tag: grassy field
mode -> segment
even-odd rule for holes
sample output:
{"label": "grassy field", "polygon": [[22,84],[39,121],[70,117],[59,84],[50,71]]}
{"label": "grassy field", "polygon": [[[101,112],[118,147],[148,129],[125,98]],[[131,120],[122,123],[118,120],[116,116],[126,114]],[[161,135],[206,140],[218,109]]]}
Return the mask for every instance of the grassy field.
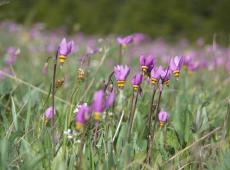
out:
{"label": "grassy field", "polygon": [[[120,48],[115,36],[105,37],[89,37],[79,33],[71,36],[66,36],[63,30],[48,32],[40,25],[36,25],[30,29],[11,23],[0,23],[0,53],[1,57],[0,68],[0,126],[0,169],[61,169],[173,169],[230,169],[230,153],[229,149],[230,133],[230,110],[229,106],[230,92],[230,49],[218,45],[215,41],[211,44],[207,44],[200,39],[197,43],[190,43],[184,40],[180,42],[166,43],[162,39],[152,40],[147,38],[141,39],[135,39],[125,48]],[[146,75],[138,92],[134,91],[130,80],[134,74],[141,71],[139,63],[139,56],[144,53],[153,55],[155,59],[155,67],[162,66],[167,69],[170,59],[176,56],[182,56],[186,59],[192,58],[192,68],[182,67],[179,79],[175,78],[172,73],[169,87],[160,84],[153,86]],[[84,103],[91,107],[95,92],[102,89],[107,93],[113,89],[116,95],[114,103],[108,108],[104,110],[99,121],[95,120],[91,114],[82,128],[76,130],[75,113],[75,107]],[[63,37],[75,42],[74,48],[62,66],[57,62],[56,80],[65,81],[57,88],[53,88],[53,70],[55,62],[55,54]],[[123,90],[117,87],[116,79],[113,74],[114,68],[119,62],[123,65],[128,65],[131,69]],[[53,105],[53,91],[55,96],[54,100],[56,113],[53,119],[47,120],[44,114],[47,108]],[[160,110],[166,111],[169,115],[168,121],[161,128],[157,116]],[[9,46],[21,50],[16,51],[17,60],[7,63],[10,57]],[[151,142],[152,146],[151,151],[147,148],[149,139],[148,134],[153,134]],[[152,106],[151,100],[154,87],[157,91]],[[156,109],[151,109],[152,114],[149,127],[149,114],[151,106]],[[150,151],[149,162],[145,159]],[[133,122],[130,117],[133,113]],[[81,77],[82,70],[85,74]],[[131,101],[136,98],[136,103]]]}

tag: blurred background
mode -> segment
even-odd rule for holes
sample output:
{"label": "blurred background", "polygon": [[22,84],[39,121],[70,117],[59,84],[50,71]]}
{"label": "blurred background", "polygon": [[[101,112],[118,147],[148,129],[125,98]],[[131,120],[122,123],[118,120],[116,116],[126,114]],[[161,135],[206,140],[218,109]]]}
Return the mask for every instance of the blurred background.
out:
{"label": "blurred background", "polygon": [[163,37],[167,39],[176,39],[185,37],[191,40],[195,40],[202,37],[210,41],[212,40],[214,34],[223,42],[228,43],[230,38],[229,34],[230,26],[230,0],[48,0],[0,0],[0,21],[12,20],[27,26],[39,22],[44,23],[48,29],[54,29],[58,27],[63,27],[70,33],[82,32],[86,34],[103,35],[112,34],[130,34],[136,32],[142,32],[154,38],[157,37]]}

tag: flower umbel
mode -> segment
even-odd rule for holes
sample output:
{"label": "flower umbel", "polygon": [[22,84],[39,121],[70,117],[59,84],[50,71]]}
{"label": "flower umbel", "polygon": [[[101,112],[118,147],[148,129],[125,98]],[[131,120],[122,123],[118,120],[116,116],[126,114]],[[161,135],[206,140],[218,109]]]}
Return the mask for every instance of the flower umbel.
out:
{"label": "flower umbel", "polygon": [[137,73],[137,74],[133,76],[131,81],[133,86],[134,91],[138,91],[140,86],[140,85],[144,79],[144,77],[141,73]]}
{"label": "flower umbel", "polygon": [[126,65],[125,66],[119,65],[118,65],[114,67],[114,75],[116,79],[117,83],[117,85],[119,88],[123,88],[126,80],[130,72],[130,68]]}
{"label": "flower umbel", "polygon": [[147,57],[143,55],[141,55],[139,59],[140,63],[141,69],[143,72],[144,73],[146,73],[149,69],[151,71],[153,69],[154,65],[154,59],[152,55],[148,55]]}
{"label": "flower umbel", "polygon": [[74,42],[72,41],[67,42],[65,38],[63,38],[59,46],[58,52],[59,58],[59,62],[62,64],[64,64],[65,60],[70,53],[72,52],[74,44]]}
{"label": "flower umbel", "polygon": [[102,113],[105,109],[104,93],[104,91],[102,90],[98,90],[100,91],[95,92],[93,99],[92,108],[94,119],[97,121],[101,120],[101,115]]}
{"label": "flower umbel", "polygon": [[86,123],[89,117],[90,109],[87,105],[80,105],[76,113],[75,122],[76,120],[76,129],[78,130],[82,128],[85,123]]}
{"label": "flower umbel", "polygon": [[158,118],[160,123],[160,127],[163,127],[165,123],[166,121],[167,123],[168,117],[168,113],[164,111],[160,111],[158,115]]}
{"label": "flower umbel", "polygon": [[175,56],[177,57],[172,58],[170,61],[170,68],[172,71],[175,77],[179,77],[181,68],[182,68],[184,59],[182,58],[184,57]]}
{"label": "flower umbel", "polygon": [[126,48],[128,44],[132,43],[133,39],[133,36],[131,35],[123,37],[119,37],[118,36],[117,41],[123,48]]}
{"label": "flower umbel", "polygon": [[49,120],[53,119],[55,114],[56,114],[55,108],[54,110],[52,106],[51,106],[47,108],[44,114],[45,119],[45,123],[47,124]]}
{"label": "flower umbel", "polygon": [[161,75],[162,71],[164,71],[162,67],[162,66],[157,67],[159,68],[153,68],[151,72],[151,82],[154,86],[155,85],[159,82]]}

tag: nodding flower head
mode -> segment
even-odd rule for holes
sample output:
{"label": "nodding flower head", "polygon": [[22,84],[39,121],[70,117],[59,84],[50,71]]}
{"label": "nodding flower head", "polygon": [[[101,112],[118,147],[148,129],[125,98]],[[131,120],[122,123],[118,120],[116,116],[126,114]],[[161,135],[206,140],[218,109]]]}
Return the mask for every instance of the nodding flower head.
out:
{"label": "nodding flower head", "polygon": [[175,56],[177,57],[172,58],[170,61],[170,68],[172,71],[175,77],[179,77],[181,68],[182,68],[184,59],[182,58],[184,57]]}
{"label": "nodding flower head", "polygon": [[9,47],[7,50],[7,55],[5,60],[5,64],[9,65],[10,66],[14,64],[15,63],[18,56],[19,53],[20,55],[20,49],[12,48],[14,47]]}
{"label": "nodding flower head", "polygon": [[141,55],[139,59],[141,68],[143,72],[143,73],[147,73],[147,72],[152,70],[154,66],[154,59],[152,55],[148,55],[147,57],[143,55]]}
{"label": "nodding flower head", "polygon": [[133,39],[133,36],[131,35],[123,37],[119,37],[118,36],[117,41],[123,48],[126,48],[128,44],[132,43]]}
{"label": "nodding flower head", "polygon": [[156,85],[159,81],[161,77],[161,73],[164,71],[162,67],[162,66],[157,67],[159,68],[153,68],[151,72],[151,83],[154,85]]}
{"label": "nodding flower head", "polygon": [[158,115],[158,118],[160,123],[160,127],[163,127],[165,123],[166,122],[167,122],[169,115],[168,113],[164,111],[160,111]]}
{"label": "nodding flower head", "polygon": [[45,119],[45,123],[49,123],[47,122],[55,117],[54,116],[56,113],[55,108],[54,110],[52,106],[51,106],[47,108],[44,114]]}
{"label": "nodding flower head", "polygon": [[60,44],[58,49],[59,61],[61,64],[64,64],[66,58],[72,51],[74,46],[74,42],[72,41],[67,42],[65,38],[63,38]]}
{"label": "nodding flower head", "polygon": [[95,92],[93,99],[92,107],[93,115],[95,120],[98,121],[101,119],[101,115],[103,111],[104,113],[105,107],[104,92],[103,90],[98,90],[100,91]]}
{"label": "nodding flower head", "polygon": [[123,88],[126,80],[130,72],[130,68],[126,65],[125,66],[119,65],[118,65],[114,67],[114,75],[116,79],[118,87],[121,88]]}
{"label": "nodding flower head", "polygon": [[137,74],[133,76],[131,81],[133,86],[134,91],[138,91],[141,84],[144,79],[144,77],[141,73],[137,73]]}
{"label": "nodding flower head", "polygon": [[100,91],[95,92],[93,99],[92,108],[93,115],[95,120],[98,121],[102,120],[101,119],[101,116],[102,112],[103,112],[111,106],[112,106],[113,103],[115,99],[115,93],[114,91],[110,92],[109,93],[106,99],[105,92],[102,90],[98,90]]}
{"label": "nodding flower head", "polygon": [[106,108],[108,108],[113,105],[113,104],[115,100],[116,95],[114,90],[113,90],[110,92],[109,93],[105,103]]}
{"label": "nodding flower head", "polygon": [[171,72],[170,68],[168,68],[161,71],[161,77],[160,75],[162,82],[162,84],[164,84],[168,87],[169,87],[169,83],[171,75],[172,70]]}
{"label": "nodding flower head", "polygon": [[85,124],[89,118],[90,112],[90,108],[86,105],[82,104],[84,105],[80,105],[77,110],[75,118],[76,124],[76,129],[78,129],[78,130],[82,128]]}

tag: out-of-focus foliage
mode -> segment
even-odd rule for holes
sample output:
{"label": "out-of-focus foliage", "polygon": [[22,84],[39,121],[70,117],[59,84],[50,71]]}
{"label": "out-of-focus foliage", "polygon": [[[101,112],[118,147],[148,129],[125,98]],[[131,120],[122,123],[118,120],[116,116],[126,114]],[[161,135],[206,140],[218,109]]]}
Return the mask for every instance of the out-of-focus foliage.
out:
{"label": "out-of-focus foliage", "polygon": [[94,0],[41,0],[37,1],[31,0],[11,0],[10,2],[0,6],[0,19],[12,19],[22,23],[31,24],[35,22],[44,22],[50,28],[54,28],[58,26],[64,26],[71,32],[81,31],[90,34],[94,33],[101,34],[107,34],[112,32],[122,34],[137,32],[141,32],[146,33],[154,37],[164,36],[170,38],[187,36],[185,37],[197,38],[201,35],[207,37],[211,37],[215,33],[221,34],[226,36],[229,32],[230,28],[230,14],[229,16],[230,1],[226,0],[165,0],[161,1],[153,0]]}

